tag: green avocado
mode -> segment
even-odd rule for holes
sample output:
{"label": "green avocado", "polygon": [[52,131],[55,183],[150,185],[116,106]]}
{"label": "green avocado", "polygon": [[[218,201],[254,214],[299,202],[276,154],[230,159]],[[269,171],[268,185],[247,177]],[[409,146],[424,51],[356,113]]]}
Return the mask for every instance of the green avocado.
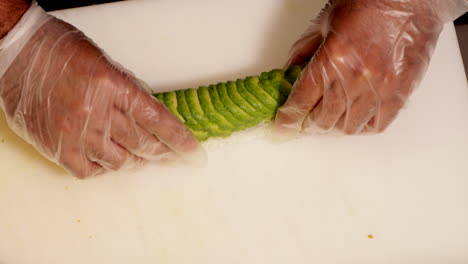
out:
{"label": "green avocado", "polygon": [[277,103],[275,99],[261,88],[260,86],[259,79],[258,77],[247,77],[245,81],[245,84],[248,91],[252,94],[264,105],[269,109],[274,109],[277,107]]}
{"label": "green avocado", "polygon": [[198,95],[202,109],[205,114],[211,122],[217,124],[219,128],[232,131],[235,127],[233,123],[232,123],[224,116],[217,111],[213,105],[210,95],[210,94],[207,87],[200,87],[198,90]]}
{"label": "green avocado", "polygon": [[228,81],[226,84],[226,88],[229,96],[234,103],[245,112],[251,116],[256,119],[261,117],[261,112],[259,112],[247,101],[239,94],[236,84],[232,81]]}
{"label": "green avocado", "polygon": [[177,108],[177,112],[182,116],[184,124],[190,129],[197,138],[201,141],[208,139],[210,136],[207,131],[203,129],[203,128],[196,120],[192,115],[188,105],[185,98],[185,94],[184,90],[178,90],[180,91],[176,91],[176,96],[178,103]]}
{"label": "green avocado", "polygon": [[192,115],[201,126],[206,129],[206,130],[210,136],[219,137],[225,137],[230,135],[231,131],[220,128],[216,123],[211,122],[207,116],[204,112],[199,99],[198,94],[196,89],[189,89],[185,91],[185,95],[188,106]]}
{"label": "green avocado", "polygon": [[154,94],[154,98],[155,96],[161,103],[165,104],[164,99],[164,93],[160,93],[158,94]]}
{"label": "green avocado", "polygon": [[271,114],[271,110],[269,109],[264,105],[253,95],[248,91],[247,90],[244,83],[244,80],[240,79],[236,81],[236,83],[237,89],[240,95],[252,106],[261,114],[264,116],[267,116]]}
{"label": "green avocado", "polygon": [[162,94],[163,96],[163,102],[173,114],[177,117],[183,122],[185,122],[185,120],[180,114],[177,109],[178,105],[178,102],[176,92],[169,92]]}
{"label": "green avocado", "polygon": [[280,83],[284,76],[284,72],[282,71],[274,71],[266,73],[262,73],[259,79],[260,85],[259,83],[259,87],[263,89],[266,92],[277,102],[279,101],[282,96],[279,90]]}
{"label": "green avocado", "polygon": [[226,85],[224,83],[220,83],[216,85],[216,89],[220,97],[221,101],[226,108],[238,119],[243,121],[249,124],[253,122],[256,119],[247,113],[241,108],[235,104],[229,96]]}
{"label": "green avocado", "polygon": [[226,108],[221,100],[217,90],[215,86],[211,84],[208,88],[208,92],[210,96],[211,100],[212,103],[216,111],[226,118],[226,120],[227,120],[235,126],[235,128],[242,128],[245,124],[245,122],[243,122],[239,119],[238,119],[233,115],[231,111],[230,111]]}
{"label": "green avocado", "polygon": [[278,69],[262,73],[258,77],[254,76],[209,86],[196,89],[181,90],[163,93],[152,94],[162,103],[191,130],[196,138],[201,142],[213,137],[228,137],[234,132],[258,125],[274,118],[279,107],[283,105],[290,93],[294,83],[300,75],[305,65],[298,66],[294,65],[284,71]]}

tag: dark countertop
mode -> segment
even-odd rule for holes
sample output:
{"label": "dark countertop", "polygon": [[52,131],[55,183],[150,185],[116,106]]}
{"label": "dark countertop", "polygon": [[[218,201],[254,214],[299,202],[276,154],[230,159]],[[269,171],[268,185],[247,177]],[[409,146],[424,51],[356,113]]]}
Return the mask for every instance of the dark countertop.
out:
{"label": "dark countertop", "polygon": [[455,26],[456,25],[468,24],[468,13],[464,13],[466,14],[456,20],[455,22]]}
{"label": "dark countertop", "polygon": [[78,7],[93,5],[106,3],[122,1],[123,0],[65,0],[67,1],[61,0],[37,0],[37,1],[41,7],[45,9],[47,11],[51,11],[64,9]]}
{"label": "dark countertop", "polygon": [[467,77],[468,79],[468,24],[462,24],[464,25],[460,25],[456,26],[456,29],[461,51]]}
{"label": "dark countertop", "polygon": [[464,64],[467,78],[468,78],[468,13],[465,13],[465,15],[456,20],[455,23],[458,38]]}

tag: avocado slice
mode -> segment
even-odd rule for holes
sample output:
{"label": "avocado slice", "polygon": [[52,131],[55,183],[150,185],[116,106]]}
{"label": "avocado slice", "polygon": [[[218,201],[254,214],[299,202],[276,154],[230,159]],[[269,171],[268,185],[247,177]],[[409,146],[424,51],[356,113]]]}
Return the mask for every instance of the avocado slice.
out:
{"label": "avocado slice", "polygon": [[245,80],[239,79],[236,82],[237,90],[242,97],[260,113],[258,114],[262,114],[263,116],[267,116],[271,114],[271,111],[264,105],[253,95],[246,89],[244,81]]}
{"label": "avocado slice", "polygon": [[284,80],[285,80],[291,84],[291,85],[295,83],[298,78],[299,78],[301,74],[303,69],[306,65],[301,66],[293,65],[289,67],[285,72]]}
{"label": "avocado slice", "polygon": [[280,81],[283,77],[277,73],[279,72],[269,72],[267,73],[262,73],[259,79],[259,87],[263,89],[266,92],[277,102],[281,96],[281,94],[279,90]]}
{"label": "avocado slice", "polygon": [[224,83],[220,83],[216,85],[216,90],[218,93],[222,102],[226,109],[228,109],[237,119],[242,120],[247,124],[249,124],[255,121],[255,117],[251,116],[234,103],[230,97],[229,96],[226,85]]}
{"label": "avocado slice", "polygon": [[235,126],[225,117],[217,111],[213,105],[209,91],[207,87],[200,87],[198,90],[198,97],[200,101],[201,106],[205,114],[211,122],[216,124],[222,129],[229,130],[233,130]]}
{"label": "avocado slice", "polygon": [[210,85],[208,88],[208,92],[210,96],[211,100],[212,103],[216,111],[222,115],[231,123],[236,127],[234,128],[243,128],[245,124],[245,123],[234,116],[232,112],[227,109],[221,100],[218,92],[215,85]]}
{"label": "avocado slice", "polygon": [[210,136],[207,131],[204,130],[202,126],[198,123],[192,115],[190,111],[189,107],[185,99],[185,95],[183,90],[180,90],[175,92],[178,103],[177,106],[178,113],[182,116],[184,120],[184,124],[188,127],[197,138],[197,139],[201,141],[205,140],[210,137]]}
{"label": "avocado slice", "polygon": [[180,114],[177,109],[178,105],[178,102],[176,92],[172,92],[174,91],[170,92],[167,92],[160,95],[163,95],[163,101],[170,111],[183,122],[185,123],[185,119]]}
{"label": "avocado slice", "polygon": [[239,94],[236,84],[232,81],[228,81],[226,84],[226,88],[229,96],[234,103],[245,112],[256,119],[261,117],[261,112],[257,111],[254,107]]}
{"label": "avocado slice", "polygon": [[246,128],[255,126],[264,121],[270,120],[274,118],[277,110],[287,99],[295,82],[301,73],[306,64],[290,66],[286,71],[278,69],[263,73],[258,77],[248,77],[245,79],[240,79],[196,89],[185,90],[156,94],[152,94],[161,102],[191,130],[198,140],[203,141],[211,137],[227,137],[232,133]]}
{"label": "avocado slice", "polygon": [[232,133],[230,131],[222,129],[215,123],[211,122],[205,114],[199,100],[198,95],[196,89],[189,89],[185,91],[185,96],[187,103],[192,115],[201,126],[204,127],[210,136],[216,136],[223,137],[228,136]]}
{"label": "avocado slice", "polygon": [[259,83],[259,78],[257,77],[247,77],[245,81],[246,87],[248,91],[252,94],[264,105],[269,109],[272,111],[277,108],[277,103],[275,99],[270,95],[262,89],[260,88]]}
{"label": "avocado slice", "polygon": [[161,103],[165,104],[164,99],[164,93],[158,93],[160,94],[155,94],[154,97],[156,97]]}

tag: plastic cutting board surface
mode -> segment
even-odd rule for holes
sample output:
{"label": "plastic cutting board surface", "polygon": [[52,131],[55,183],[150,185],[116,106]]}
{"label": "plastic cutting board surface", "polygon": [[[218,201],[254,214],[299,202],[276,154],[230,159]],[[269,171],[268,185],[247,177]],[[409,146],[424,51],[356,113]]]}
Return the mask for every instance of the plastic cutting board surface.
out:
{"label": "plastic cutting board surface", "polygon": [[[9,130],[2,114],[0,123],[0,264],[107,263],[227,264],[232,263],[280,264],[289,263],[468,263],[468,88],[453,27],[448,25],[443,33],[426,78],[398,119],[385,134],[367,137],[309,137],[276,146],[260,136],[237,138],[222,146],[214,144],[207,146],[209,158],[207,166],[202,168],[169,167],[153,164],[137,171],[113,173],[87,181],[76,180],[45,160]],[[282,66],[292,45],[325,1],[288,0],[226,1],[207,0],[199,1],[141,0],[62,11],[54,14],[80,28],[116,60],[127,67],[157,91],[194,87],[245,76]]]}

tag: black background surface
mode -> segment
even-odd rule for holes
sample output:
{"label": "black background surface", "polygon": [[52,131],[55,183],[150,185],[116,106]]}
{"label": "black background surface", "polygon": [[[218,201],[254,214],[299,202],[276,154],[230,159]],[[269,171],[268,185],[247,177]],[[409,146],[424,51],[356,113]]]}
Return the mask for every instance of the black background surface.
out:
{"label": "black background surface", "polygon": [[464,24],[468,24],[468,13],[464,13],[466,14],[464,15],[455,21],[455,24],[458,25]]}
{"label": "black background surface", "polygon": [[47,11],[51,11],[70,8],[86,6],[120,1],[122,0],[37,0],[37,1],[41,7],[45,9]]}
{"label": "black background surface", "polygon": [[[40,5],[47,11],[51,11],[70,8],[86,6],[100,4],[113,2],[122,1],[123,0],[37,0]],[[466,14],[457,20],[456,19],[455,24],[468,24],[468,13],[466,13]]]}

